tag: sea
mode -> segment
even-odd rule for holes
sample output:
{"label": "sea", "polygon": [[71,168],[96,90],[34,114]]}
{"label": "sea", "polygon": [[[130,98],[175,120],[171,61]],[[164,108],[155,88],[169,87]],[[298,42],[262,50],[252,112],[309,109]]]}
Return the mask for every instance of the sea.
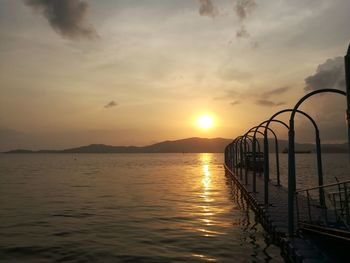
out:
{"label": "sea", "polygon": [[[270,242],[270,237],[256,220],[254,214],[231,181],[225,177],[223,165],[223,154],[203,153],[199,154],[181,153],[157,154],[0,154],[0,262],[176,262],[283,262],[279,248]],[[335,176],[339,180],[350,179],[348,156],[344,154],[323,154],[325,182],[335,182]],[[317,185],[316,166],[316,159],[314,154],[297,155],[297,183],[300,188]],[[281,165],[281,183],[287,186],[287,156],[280,153]],[[274,162],[271,154],[271,180],[274,180]]]}

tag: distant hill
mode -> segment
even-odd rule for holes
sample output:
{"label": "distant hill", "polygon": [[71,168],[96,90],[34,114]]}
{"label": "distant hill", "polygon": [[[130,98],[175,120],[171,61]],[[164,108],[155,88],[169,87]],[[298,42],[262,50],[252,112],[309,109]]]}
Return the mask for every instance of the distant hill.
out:
{"label": "distant hill", "polygon": [[[206,152],[210,153],[223,152],[226,145],[233,141],[232,139],[218,138],[213,138],[213,139],[193,137],[185,139],[170,141],[166,141],[146,146],[115,146],[100,144],[96,144],[61,150],[44,150],[34,151],[21,149],[9,151],[6,153],[197,153]],[[332,153],[347,153],[347,143],[341,144],[326,144],[322,145],[322,151]],[[315,152],[315,144],[302,144],[296,143],[296,150],[303,151],[308,151]],[[288,147],[288,143],[286,140],[279,140],[279,152],[281,152]],[[273,140],[270,140],[269,149],[270,147],[270,152],[274,152],[275,149]],[[261,139],[260,141],[261,147],[263,146]]]}

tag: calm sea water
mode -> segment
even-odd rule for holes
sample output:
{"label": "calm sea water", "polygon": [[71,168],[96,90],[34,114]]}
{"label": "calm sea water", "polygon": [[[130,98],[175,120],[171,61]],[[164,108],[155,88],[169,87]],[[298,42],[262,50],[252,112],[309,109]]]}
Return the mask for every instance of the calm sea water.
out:
{"label": "calm sea water", "polygon": [[[269,244],[267,235],[255,220],[254,215],[247,205],[224,175],[222,154],[45,154],[20,154],[12,155],[0,154],[0,262],[7,262],[203,262],[208,261],[231,262],[282,262],[278,248]],[[346,155],[327,155],[325,165],[330,172],[339,177],[348,176],[349,170],[346,160]],[[311,178],[301,180],[305,183],[313,185],[314,160],[312,154],[298,157],[303,167],[302,171]],[[284,155],[281,159],[283,183],[286,175],[286,160]]]}
{"label": "calm sea water", "polygon": [[[338,179],[339,181],[350,180],[350,165],[349,158],[347,154],[322,154],[323,172],[324,180],[324,184],[333,183]],[[316,154],[296,154],[296,180],[298,189],[304,189],[310,187],[316,186],[318,184],[317,167],[317,163]],[[287,177],[288,169],[288,154],[279,154],[280,162],[280,167],[281,175],[280,177],[282,185],[287,187],[288,183]],[[270,178],[274,181],[276,181],[276,176],[275,155],[271,154],[270,155],[269,159],[271,163],[270,166],[270,171],[271,175]]]}

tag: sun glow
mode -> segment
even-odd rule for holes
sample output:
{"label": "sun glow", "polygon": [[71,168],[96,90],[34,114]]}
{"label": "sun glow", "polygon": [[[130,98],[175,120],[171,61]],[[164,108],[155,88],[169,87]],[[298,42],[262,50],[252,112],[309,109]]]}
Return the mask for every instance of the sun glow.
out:
{"label": "sun glow", "polygon": [[209,116],[205,115],[200,117],[199,117],[197,121],[197,124],[199,128],[204,129],[208,129],[213,127],[213,118]]}

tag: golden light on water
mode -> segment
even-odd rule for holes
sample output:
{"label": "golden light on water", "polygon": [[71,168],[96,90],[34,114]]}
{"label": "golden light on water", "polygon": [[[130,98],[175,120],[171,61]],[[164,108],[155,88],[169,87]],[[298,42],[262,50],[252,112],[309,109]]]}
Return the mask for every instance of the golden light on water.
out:
{"label": "golden light on water", "polygon": [[[209,217],[213,216],[213,211],[212,213],[210,203],[214,201],[210,196],[211,180],[211,175],[209,167],[209,164],[211,159],[211,155],[207,154],[202,154],[201,157],[202,165],[203,177],[201,181],[203,190],[201,197],[202,197],[206,205],[202,206],[204,218],[202,220],[206,226],[208,226],[212,225],[212,219]],[[205,231],[200,231],[206,236],[211,236],[212,234],[216,235],[214,233],[210,233]]]}
{"label": "golden light on water", "polygon": [[209,191],[211,187],[211,175],[209,167],[209,164],[211,159],[211,155],[209,154],[202,154],[201,157],[202,165],[203,177],[201,181],[202,182],[203,192],[202,196],[206,202],[210,202],[213,201],[210,197],[210,193]]}
{"label": "golden light on water", "polygon": [[208,190],[210,187],[211,180],[210,175],[209,166],[208,164],[204,164],[203,167],[203,175],[204,175],[202,180],[202,184],[203,184],[205,190]]}
{"label": "golden light on water", "polygon": [[201,254],[197,254],[193,253],[192,256],[200,259],[204,261],[212,262],[216,262],[217,260],[218,259],[212,258],[211,257]]}
{"label": "golden light on water", "polygon": [[[199,155],[200,168],[199,172],[200,176],[197,181],[195,186],[198,192],[199,187],[198,198],[198,204],[193,207],[193,213],[196,217],[198,221],[190,228],[191,231],[195,231],[200,235],[206,237],[214,237],[225,234],[220,228],[225,227],[223,223],[217,220],[217,213],[220,213],[223,209],[216,204],[216,193],[213,178],[214,175],[212,169],[213,158],[213,154],[207,153],[203,153]],[[204,261],[215,261],[215,259],[203,254],[193,254],[192,256],[201,258]]]}

